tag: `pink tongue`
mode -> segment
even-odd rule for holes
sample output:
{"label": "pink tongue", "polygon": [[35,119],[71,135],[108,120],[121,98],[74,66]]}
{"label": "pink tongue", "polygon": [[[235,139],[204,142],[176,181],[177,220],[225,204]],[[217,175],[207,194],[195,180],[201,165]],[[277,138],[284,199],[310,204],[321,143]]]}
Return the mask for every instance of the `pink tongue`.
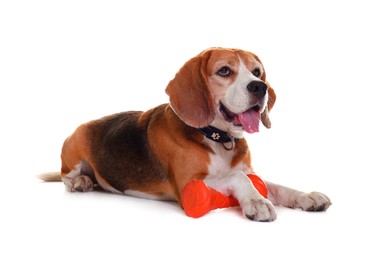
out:
{"label": "pink tongue", "polygon": [[259,125],[261,117],[261,114],[255,110],[254,109],[250,109],[250,110],[244,112],[237,115],[236,119],[235,117],[235,122],[238,123],[242,124],[243,128],[246,132],[251,133],[259,132]]}

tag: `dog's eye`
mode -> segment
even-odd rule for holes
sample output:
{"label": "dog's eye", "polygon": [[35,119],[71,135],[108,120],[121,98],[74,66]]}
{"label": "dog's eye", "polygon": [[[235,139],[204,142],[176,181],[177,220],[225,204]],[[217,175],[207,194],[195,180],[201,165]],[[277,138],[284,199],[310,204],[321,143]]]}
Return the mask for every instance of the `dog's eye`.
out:
{"label": "dog's eye", "polygon": [[261,70],[259,68],[255,68],[252,72],[253,75],[259,78],[261,75]]}
{"label": "dog's eye", "polygon": [[221,76],[222,77],[228,77],[230,76],[232,72],[230,68],[228,66],[224,66],[220,68],[217,72],[217,74]]}

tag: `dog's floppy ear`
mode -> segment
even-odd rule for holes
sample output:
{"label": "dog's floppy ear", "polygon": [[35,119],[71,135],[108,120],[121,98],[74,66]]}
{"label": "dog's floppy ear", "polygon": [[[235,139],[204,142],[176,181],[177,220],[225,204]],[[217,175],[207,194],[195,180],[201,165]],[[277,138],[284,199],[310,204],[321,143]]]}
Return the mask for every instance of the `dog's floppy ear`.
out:
{"label": "dog's floppy ear", "polygon": [[211,53],[206,51],[201,53],[195,57],[186,62],[182,68],[177,73],[174,79],[170,81],[166,89],[166,93],[170,96],[170,105],[179,118],[185,122],[186,124],[196,128],[200,128],[208,126],[214,119],[215,113],[214,99],[210,89],[209,88],[206,77],[206,65]]}
{"label": "dog's floppy ear", "polygon": [[268,86],[268,102],[266,107],[264,111],[261,116],[262,123],[263,123],[266,128],[271,128],[271,122],[269,116],[269,114],[276,100],[276,95],[274,90],[266,80],[265,82]]}

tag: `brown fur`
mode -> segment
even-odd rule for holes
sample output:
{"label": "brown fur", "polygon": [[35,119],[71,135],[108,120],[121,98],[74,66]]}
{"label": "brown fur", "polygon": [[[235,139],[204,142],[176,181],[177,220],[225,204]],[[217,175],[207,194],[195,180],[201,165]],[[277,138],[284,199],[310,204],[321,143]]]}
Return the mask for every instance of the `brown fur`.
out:
{"label": "brown fur", "polygon": [[208,147],[203,141],[203,137],[199,132],[183,123],[166,103],[146,112],[128,112],[111,115],[82,125],[64,142],[62,156],[62,169],[61,176],[64,177],[83,160],[89,164],[96,175],[102,179],[105,185],[109,185],[119,191],[132,190],[144,192],[159,196],[164,196],[178,200],[181,192],[186,183],[193,179],[203,179],[207,174],[207,165],[209,164]]}

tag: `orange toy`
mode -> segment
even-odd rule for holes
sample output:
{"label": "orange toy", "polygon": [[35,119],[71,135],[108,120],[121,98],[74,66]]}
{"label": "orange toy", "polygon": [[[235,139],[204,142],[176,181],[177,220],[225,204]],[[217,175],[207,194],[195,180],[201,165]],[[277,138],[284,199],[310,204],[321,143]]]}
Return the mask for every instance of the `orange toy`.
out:
{"label": "orange toy", "polygon": [[[196,218],[200,217],[204,215],[208,212],[215,209],[235,206],[239,206],[239,202],[232,196],[227,196],[209,187],[201,180],[193,180],[186,185],[183,191],[181,201],[182,199],[182,206],[186,214],[191,217]],[[259,192],[263,196],[267,198],[268,191],[266,185],[262,179],[257,176],[253,174],[247,174],[248,177],[252,182],[254,186]]]}

